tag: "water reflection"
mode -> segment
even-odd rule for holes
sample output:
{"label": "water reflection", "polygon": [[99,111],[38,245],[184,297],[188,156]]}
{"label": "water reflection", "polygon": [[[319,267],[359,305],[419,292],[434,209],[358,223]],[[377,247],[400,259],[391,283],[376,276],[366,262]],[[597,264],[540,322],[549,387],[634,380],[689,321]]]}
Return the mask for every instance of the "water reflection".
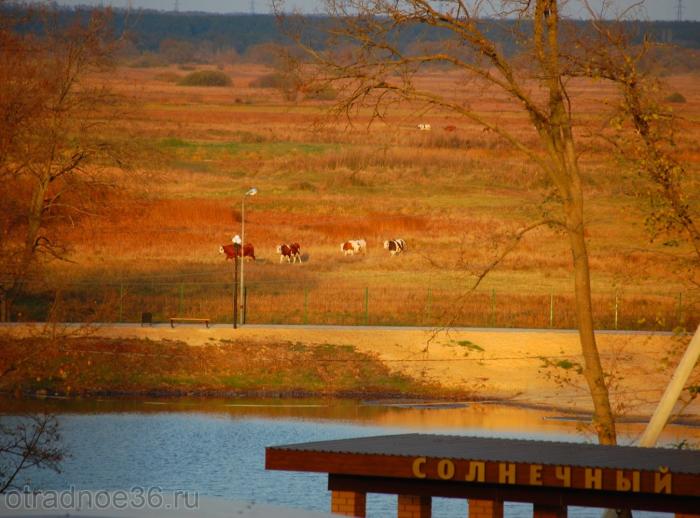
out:
{"label": "water reflection", "polygon": [[[330,506],[325,475],[264,471],[264,448],[269,445],[416,431],[425,432],[580,441],[588,439],[579,432],[580,423],[571,416],[504,406],[471,404],[455,407],[410,407],[341,400],[230,399],[226,400],[72,400],[53,399],[41,401],[0,400],[1,409],[5,415],[48,410],[59,415],[65,442],[72,455],[65,463],[62,474],[32,472],[31,482],[34,487],[53,489],[123,489],[158,486],[166,490],[191,490],[207,496],[258,501],[298,508],[326,511]],[[371,494],[368,498],[368,516],[395,516],[396,497]],[[465,501],[435,499],[434,517],[466,517]],[[684,439],[694,442],[700,441],[700,428],[671,426],[664,435],[664,442],[671,443]],[[532,516],[528,505],[508,504],[507,513],[511,517]],[[625,424],[620,431],[628,441],[643,431],[640,424]],[[569,514],[578,517],[600,517],[597,511],[576,509]],[[662,516],[648,512],[645,516]]]}
{"label": "water reflection", "polygon": [[[53,398],[26,400],[0,398],[0,413],[11,414],[45,411],[58,414],[163,413],[199,413],[237,418],[261,418],[325,421],[410,429],[417,431],[441,431],[445,433],[468,433],[526,438],[546,438],[551,440],[596,441],[589,428],[590,416],[582,414],[564,414],[560,412],[496,404],[466,402],[460,403],[441,403],[418,401],[366,401],[327,399],[272,399],[268,398],[204,399],[200,398],[156,399],[87,399]],[[692,421],[667,426],[660,440],[660,444],[677,444],[684,440],[691,443],[700,442],[700,422]],[[621,444],[632,444],[642,433],[645,423],[640,421],[626,422],[618,423]]]}

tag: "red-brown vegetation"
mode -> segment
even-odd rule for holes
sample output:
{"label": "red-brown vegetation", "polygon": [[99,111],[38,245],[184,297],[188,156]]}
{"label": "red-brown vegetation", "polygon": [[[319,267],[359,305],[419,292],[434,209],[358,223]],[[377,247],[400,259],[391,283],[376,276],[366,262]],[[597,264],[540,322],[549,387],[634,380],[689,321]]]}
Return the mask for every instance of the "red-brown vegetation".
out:
{"label": "red-brown vegetation", "polygon": [[[411,106],[399,109],[383,123],[363,127],[369,116],[361,114],[355,125],[325,119],[322,101],[285,102],[277,91],[249,86],[271,69],[254,64],[236,64],[223,70],[233,81],[232,88],[186,88],[158,79],[175,68],[120,69],[108,81],[119,92],[133,98],[139,109],[107,130],[116,139],[130,134],[160,158],[139,164],[150,180],[125,188],[109,217],[82,222],[66,231],[75,264],[55,264],[52,277],[66,283],[85,282],[96,295],[109,293],[121,301],[121,310],[111,301],[111,316],[136,321],[141,311],[150,310],[165,318],[179,312],[223,320],[230,319],[231,268],[218,253],[218,246],[240,231],[241,196],[251,185],[259,188],[259,195],[246,201],[246,240],[254,244],[258,261],[245,267],[249,292],[249,322],[390,323],[436,325],[452,321],[463,324],[538,327],[575,325],[571,308],[570,254],[555,230],[541,229],[528,235],[519,246],[483,283],[478,292],[465,296],[479,271],[493,260],[512,233],[550,208],[544,200],[549,188],[543,175],[505,142],[475,126],[446,113],[422,114],[420,122],[431,122],[436,131],[417,132]],[[613,159],[608,145],[595,136],[616,93],[611,86],[580,80],[569,86],[578,114],[576,133],[583,151],[581,163],[586,182],[588,234],[600,327],[670,328],[676,325],[692,326],[697,319],[696,297],[685,282],[699,273],[678,271],[668,255],[686,251],[669,240],[650,243],[643,225],[645,206],[635,173]],[[678,139],[678,152],[691,174],[689,200],[700,204],[698,126],[700,91],[695,76],[668,77],[672,89],[686,96]],[[516,134],[535,139],[528,121],[499,93],[454,86],[458,78],[441,72],[421,78],[429,87],[455,92],[483,112],[493,114]],[[305,261],[300,265],[278,265],[274,246],[293,240],[301,242]],[[368,256],[343,258],[337,247],[345,239],[367,239]],[[391,259],[382,248],[383,240],[399,237],[407,242],[407,253]],[[41,312],[25,308],[24,319]],[[368,309],[365,305],[365,288],[369,290]]]}

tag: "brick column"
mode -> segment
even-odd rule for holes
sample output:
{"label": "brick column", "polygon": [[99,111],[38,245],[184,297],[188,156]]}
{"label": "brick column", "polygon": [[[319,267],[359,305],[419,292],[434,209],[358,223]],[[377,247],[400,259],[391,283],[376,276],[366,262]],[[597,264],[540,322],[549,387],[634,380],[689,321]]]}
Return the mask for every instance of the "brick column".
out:
{"label": "brick column", "polygon": [[364,518],[366,515],[366,497],[365,493],[359,493],[351,491],[332,491],[331,512],[347,516]]}
{"label": "brick column", "polygon": [[567,506],[551,506],[534,504],[533,513],[533,518],[567,518]]}
{"label": "brick column", "polygon": [[468,499],[468,518],[503,518],[504,512],[503,501],[497,500],[488,500]]}
{"label": "brick column", "polygon": [[398,509],[397,518],[431,518],[431,496],[399,495],[398,496]]}

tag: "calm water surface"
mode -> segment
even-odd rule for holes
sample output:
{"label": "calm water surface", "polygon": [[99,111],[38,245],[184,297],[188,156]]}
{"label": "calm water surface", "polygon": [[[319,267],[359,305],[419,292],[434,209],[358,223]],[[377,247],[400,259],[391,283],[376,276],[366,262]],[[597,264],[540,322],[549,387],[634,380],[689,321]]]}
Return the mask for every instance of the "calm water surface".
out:
{"label": "calm water surface", "polygon": [[[538,411],[488,405],[472,405],[454,408],[410,408],[345,401],[311,400],[85,401],[60,400],[24,402],[0,400],[0,407],[5,415],[46,409],[59,415],[64,441],[72,456],[65,461],[63,473],[36,472],[31,474],[31,485],[36,488],[55,489],[125,489],[154,486],[169,490],[189,490],[201,495],[260,502],[325,512],[331,507],[326,475],[269,471],[264,470],[264,451],[266,446],[309,441],[411,432],[526,438],[579,442],[593,439],[581,431],[582,423],[568,416]],[[396,496],[368,495],[367,508],[369,517],[396,516]],[[437,517],[466,517],[466,501],[434,498],[433,515]],[[671,426],[663,437],[665,444],[700,441],[700,428]],[[507,504],[506,513],[509,517],[531,517],[531,507],[524,504]],[[623,426],[623,442],[629,443],[641,433],[642,425]],[[572,508],[569,516],[599,518],[599,510]],[[644,517],[671,516],[658,513],[635,513]]]}

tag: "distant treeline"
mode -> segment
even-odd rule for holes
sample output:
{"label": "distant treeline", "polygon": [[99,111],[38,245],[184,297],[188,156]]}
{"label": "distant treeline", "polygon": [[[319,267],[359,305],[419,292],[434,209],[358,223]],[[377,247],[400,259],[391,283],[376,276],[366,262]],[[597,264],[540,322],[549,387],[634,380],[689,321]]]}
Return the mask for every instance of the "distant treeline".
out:
{"label": "distant treeline", "polygon": [[[263,14],[218,14],[191,12],[184,13],[147,10],[135,10],[129,11],[117,9],[113,11],[115,30],[120,34],[126,29],[136,49],[142,52],[156,52],[160,50],[164,41],[179,41],[197,45],[203,44],[214,51],[233,50],[240,54],[245,53],[250,47],[265,43],[288,44],[289,40],[276,16]],[[700,49],[700,22],[653,21],[649,22],[628,22],[632,31],[640,42],[644,34],[650,35],[655,41],[665,42],[692,49]],[[511,31],[516,21],[500,21],[483,20],[483,31],[497,41],[506,52],[517,50]],[[404,29],[396,36],[400,46],[406,47],[417,42],[439,41],[447,37],[446,33],[435,28],[428,28],[417,25],[410,29]],[[315,35],[315,45],[323,46],[323,41],[319,36],[321,27],[332,22],[327,18],[316,16],[306,18],[308,34]],[[58,12],[59,18],[71,19],[76,16],[87,16],[89,8],[61,8]],[[19,8],[4,6],[0,11],[14,10],[16,13]],[[527,32],[527,23],[520,23],[520,30]],[[575,22],[584,26],[586,22]]]}

